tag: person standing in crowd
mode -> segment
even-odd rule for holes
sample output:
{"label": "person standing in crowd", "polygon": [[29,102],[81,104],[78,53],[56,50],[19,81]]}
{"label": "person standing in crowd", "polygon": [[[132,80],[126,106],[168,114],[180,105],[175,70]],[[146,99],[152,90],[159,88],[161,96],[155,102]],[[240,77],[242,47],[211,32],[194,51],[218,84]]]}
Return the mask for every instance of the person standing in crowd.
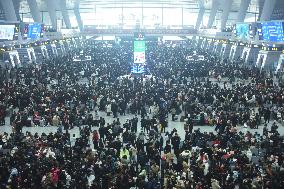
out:
{"label": "person standing in crowd", "polygon": [[[135,116],[131,121],[131,131],[135,133],[137,133],[138,122],[138,118],[136,114]],[[142,128],[142,123],[141,126]]]}
{"label": "person standing in crowd", "polygon": [[98,132],[96,131],[98,130],[94,130],[93,135],[93,139],[94,149],[98,149],[99,145],[100,136]]}
{"label": "person standing in crowd", "polygon": [[176,114],[176,108],[174,106],[171,110],[171,114],[172,118],[171,116],[172,119],[170,120],[175,121],[176,120],[176,116],[175,118]]}

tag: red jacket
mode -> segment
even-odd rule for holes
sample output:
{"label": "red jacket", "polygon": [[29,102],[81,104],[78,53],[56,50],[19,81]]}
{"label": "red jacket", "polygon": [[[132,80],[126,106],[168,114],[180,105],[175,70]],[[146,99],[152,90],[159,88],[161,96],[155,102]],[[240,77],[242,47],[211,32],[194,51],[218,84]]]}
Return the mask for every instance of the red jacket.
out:
{"label": "red jacket", "polygon": [[99,133],[98,132],[94,132],[93,135],[93,141],[99,141]]}

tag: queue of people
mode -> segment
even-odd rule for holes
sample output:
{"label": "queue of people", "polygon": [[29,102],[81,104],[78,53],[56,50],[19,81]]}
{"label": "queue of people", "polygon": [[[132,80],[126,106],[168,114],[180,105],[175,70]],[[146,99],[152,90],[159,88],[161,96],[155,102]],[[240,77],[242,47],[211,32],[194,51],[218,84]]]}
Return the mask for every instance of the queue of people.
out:
{"label": "queue of people", "polygon": [[[5,118],[9,118],[13,133],[0,133],[0,182],[1,188],[66,188],[121,189],[135,188],[144,189],[162,189],[253,188],[284,188],[283,136],[278,133],[278,127],[283,125],[284,115],[283,104],[284,100],[283,85],[270,74],[257,68],[233,63],[223,62],[200,49],[193,49],[189,43],[182,43],[175,46],[147,41],[147,62],[146,69],[150,77],[129,75],[133,53],[130,42],[108,45],[93,41],[85,41],[83,49],[78,49],[67,55],[24,67],[8,69],[1,67],[0,100],[0,120],[2,125],[7,125]],[[54,125],[58,131],[53,133],[22,133],[23,127],[49,127]],[[73,62],[72,55],[82,51],[93,58],[91,61]],[[168,125],[178,121],[184,122],[183,134],[179,133],[176,129],[170,130]],[[215,132],[203,132],[194,129],[194,125],[199,126],[207,125],[215,128]],[[239,131],[239,127],[263,128],[263,133],[248,131],[244,133]],[[192,54],[202,54],[206,59],[198,61],[193,60],[189,61],[186,57]],[[70,130],[78,126],[81,133],[76,137],[70,136]],[[125,116],[131,117],[122,124],[119,118]]]}

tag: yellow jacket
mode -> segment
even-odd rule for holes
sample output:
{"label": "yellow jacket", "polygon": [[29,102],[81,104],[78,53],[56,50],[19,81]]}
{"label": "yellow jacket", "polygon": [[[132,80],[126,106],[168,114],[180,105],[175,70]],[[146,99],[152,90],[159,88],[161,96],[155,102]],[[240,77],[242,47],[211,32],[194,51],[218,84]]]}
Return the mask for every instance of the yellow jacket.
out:
{"label": "yellow jacket", "polygon": [[125,157],[126,155],[127,159],[129,159],[129,155],[130,157],[129,152],[127,149],[123,150],[125,149],[121,149],[120,152],[120,158],[122,159],[124,155]]}

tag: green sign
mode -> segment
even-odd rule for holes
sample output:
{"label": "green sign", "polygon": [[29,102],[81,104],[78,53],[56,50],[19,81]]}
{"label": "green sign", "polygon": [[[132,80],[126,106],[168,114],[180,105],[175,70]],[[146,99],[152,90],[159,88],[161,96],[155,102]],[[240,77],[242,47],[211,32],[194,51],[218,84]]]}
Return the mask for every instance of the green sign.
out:
{"label": "green sign", "polygon": [[134,52],[145,52],[145,41],[134,41]]}

